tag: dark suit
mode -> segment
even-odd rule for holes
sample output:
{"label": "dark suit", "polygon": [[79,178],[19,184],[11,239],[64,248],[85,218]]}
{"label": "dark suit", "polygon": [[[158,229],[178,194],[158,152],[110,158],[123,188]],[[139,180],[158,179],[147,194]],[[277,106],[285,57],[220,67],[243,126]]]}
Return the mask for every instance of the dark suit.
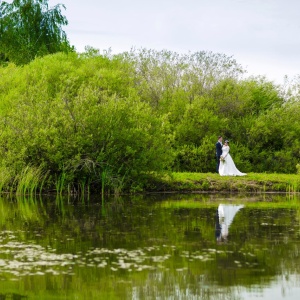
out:
{"label": "dark suit", "polygon": [[219,173],[220,155],[221,157],[222,153],[222,146],[221,142],[218,141],[216,144],[216,160],[217,158],[216,172]]}
{"label": "dark suit", "polygon": [[218,209],[217,209],[215,217],[216,223],[215,231],[215,235],[217,240],[220,240],[221,236],[221,229],[222,229],[220,224],[220,220],[219,216]]}

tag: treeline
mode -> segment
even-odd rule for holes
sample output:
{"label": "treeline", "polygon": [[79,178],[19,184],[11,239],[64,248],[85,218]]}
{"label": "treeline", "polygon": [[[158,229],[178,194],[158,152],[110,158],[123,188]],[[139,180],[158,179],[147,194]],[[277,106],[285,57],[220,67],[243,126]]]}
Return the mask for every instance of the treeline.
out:
{"label": "treeline", "polygon": [[0,188],[5,191],[16,191],[20,193],[33,193],[37,191],[82,192],[87,190],[104,192],[139,191],[149,187],[149,177],[164,174],[168,171],[215,172],[215,143],[219,134],[230,140],[232,155],[239,169],[246,172],[296,173],[300,157],[300,129],[299,118],[300,112],[299,79],[280,87],[264,78],[245,78],[245,71],[232,57],[205,51],[183,55],[172,52],[141,49],[115,55],[108,52],[102,54],[89,47],[85,53],[54,54],[38,58],[23,67],[8,63],[0,68]]}

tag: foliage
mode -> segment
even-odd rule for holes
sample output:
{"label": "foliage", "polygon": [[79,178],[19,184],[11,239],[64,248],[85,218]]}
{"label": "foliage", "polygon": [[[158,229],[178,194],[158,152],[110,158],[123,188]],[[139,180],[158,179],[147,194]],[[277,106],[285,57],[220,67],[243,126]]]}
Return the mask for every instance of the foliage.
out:
{"label": "foliage", "polygon": [[300,164],[298,164],[296,165],[297,173],[298,174],[300,174]]}
{"label": "foliage", "polygon": [[63,52],[72,51],[72,47],[70,46],[65,33],[61,27],[68,24],[66,17],[61,14],[61,9],[66,7],[64,5],[58,4],[51,8],[48,7],[48,0],[15,0],[10,3],[2,1],[0,8],[0,51],[3,60],[8,60],[17,64],[26,64],[36,57],[58,52],[63,51]]}
{"label": "foliage", "polygon": [[[219,134],[231,141],[231,145],[238,147],[233,158],[247,172],[254,170],[260,172],[282,172],[295,173],[300,151],[296,152],[298,140],[294,135],[300,133],[297,124],[292,130],[287,128],[289,123],[288,119],[294,119],[294,114],[299,112],[299,106],[285,97],[282,88],[269,81],[264,77],[253,77],[242,79],[244,71],[231,57],[207,52],[190,53],[189,55],[181,55],[168,51],[158,51],[142,49],[125,53],[120,57],[133,64],[135,71],[133,75],[135,88],[142,101],[150,104],[154,112],[160,114],[168,114],[171,128],[175,135],[174,147],[176,154],[174,169],[185,171],[213,170],[214,151],[213,146]],[[284,120],[277,122],[271,115],[275,116],[284,114]],[[275,158],[286,154],[283,153],[291,153],[286,155],[284,162]]]}
{"label": "foliage", "polygon": [[186,103],[192,103],[197,97],[209,94],[213,86],[222,80],[228,78],[238,78],[245,72],[242,68],[234,59],[223,54],[202,51],[183,55],[173,52],[165,50],[159,51],[143,49],[137,50],[133,49],[129,52],[125,52],[121,56],[124,60],[129,61],[135,66],[135,85],[142,100],[146,101],[159,110],[169,111],[169,105],[172,105],[173,99],[178,94],[185,99]]}
{"label": "foliage", "polygon": [[[106,57],[82,58],[75,54],[57,54],[39,59],[20,69],[10,65],[10,81],[1,86],[2,96],[2,106],[9,108],[1,111],[1,156],[3,165],[13,169],[16,175],[29,165],[43,168],[49,174],[48,187],[55,185],[63,189],[79,190],[77,185],[85,181],[96,188],[104,184],[106,190],[116,189],[137,188],[142,185],[147,172],[159,172],[166,169],[172,160],[172,151],[170,147],[172,137],[166,116],[153,116],[149,105],[140,101],[131,87],[131,80],[126,73],[126,66],[116,59],[110,60]],[[0,70],[6,74],[7,68]]]}
{"label": "foliage", "polygon": [[[243,71],[233,58],[218,54],[201,52],[182,55],[172,52],[141,49],[115,55],[109,50],[101,54],[99,50],[88,47],[84,53],[59,53],[38,58],[22,68],[10,63],[0,68],[0,154],[0,174],[3,178],[2,190],[18,189],[24,193],[35,193],[41,189],[73,193],[84,193],[91,190],[105,192],[139,191],[151,186],[151,178],[169,171],[202,172],[215,172],[215,145],[218,134],[230,140],[230,152],[238,168],[243,172],[282,173],[296,173],[300,158],[299,98],[295,92],[293,97],[286,96],[282,88],[262,77],[242,79]],[[275,187],[281,190],[287,187]],[[202,188],[207,188],[206,181]]]}

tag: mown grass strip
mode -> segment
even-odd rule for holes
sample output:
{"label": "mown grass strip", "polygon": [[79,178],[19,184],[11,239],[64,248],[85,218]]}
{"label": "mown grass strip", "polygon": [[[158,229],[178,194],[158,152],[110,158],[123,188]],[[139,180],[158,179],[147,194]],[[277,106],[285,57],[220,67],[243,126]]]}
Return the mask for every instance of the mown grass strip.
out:
{"label": "mown grass strip", "polygon": [[300,175],[292,174],[277,174],[255,173],[251,173],[241,177],[237,176],[222,176],[212,173],[185,173],[172,173],[162,179],[154,184],[154,190],[161,191],[194,192],[192,191],[221,192],[219,191],[235,192],[273,192],[296,193],[300,193]]}

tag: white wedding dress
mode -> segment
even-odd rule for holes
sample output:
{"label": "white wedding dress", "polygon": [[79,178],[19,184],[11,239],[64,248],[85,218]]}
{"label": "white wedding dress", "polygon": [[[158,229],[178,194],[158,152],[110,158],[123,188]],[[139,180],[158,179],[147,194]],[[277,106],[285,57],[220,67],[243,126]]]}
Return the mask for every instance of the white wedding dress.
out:
{"label": "white wedding dress", "polygon": [[217,238],[218,241],[221,241],[222,237],[225,241],[227,239],[229,232],[229,227],[233,221],[234,218],[238,211],[244,207],[244,205],[238,205],[224,204],[220,204],[218,208],[218,211],[219,225],[221,229],[220,234]]}
{"label": "white wedding dress", "polygon": [[237,169],[233,160],[229,153],[230,148],[227,146],[223,145],[222,148],[222,153],[221,157],[225,158],[224,159],[224,161],[220,161],[219,170],[219,174],[222,176],[244,176],[248,174],[244,173],[241,172]]}

